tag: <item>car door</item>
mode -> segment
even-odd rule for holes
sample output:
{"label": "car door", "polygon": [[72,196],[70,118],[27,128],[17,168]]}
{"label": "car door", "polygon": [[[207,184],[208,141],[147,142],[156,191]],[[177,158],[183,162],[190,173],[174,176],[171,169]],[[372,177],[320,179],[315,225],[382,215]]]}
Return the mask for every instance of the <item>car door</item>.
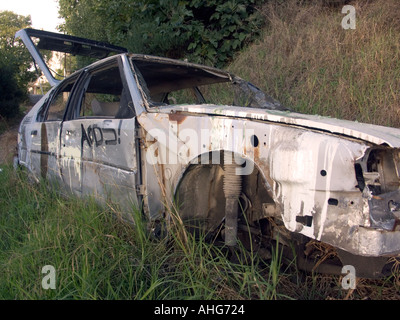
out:
{"label": "car door", "polygon": [[86,70],[70,106],[67,117],[62,126],[61,145],[63,159],[62,163],[63,169],[74,173],[70,184],[80,193],[84,195],[93,195],[102,202],[113,201],[128,209],[133,203],[137,204],[136,187],[138,168],[135,140],[135,116],[132,101],[120,63],[120,57],[115,57]]}
{"label": "car door", "polygon": [[31,137],[30,150],[31,157],[30,162],[30,167],[36,178],[43,178],[51,181],[62,182],[60,169],[58,160],[58,156],[60,151],[60,135],[61,125],[67,108],[67,104],[78,75],[78,73],[70,78],[65,80],[50,93],[48,97],[39,110],[37,116],[36,121],[31,124],[27,129]]}

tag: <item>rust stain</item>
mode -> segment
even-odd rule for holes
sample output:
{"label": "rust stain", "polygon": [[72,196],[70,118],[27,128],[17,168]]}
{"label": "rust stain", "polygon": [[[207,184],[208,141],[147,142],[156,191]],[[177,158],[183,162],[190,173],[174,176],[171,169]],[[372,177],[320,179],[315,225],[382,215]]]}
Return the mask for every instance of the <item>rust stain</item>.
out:
{"label": "rust stain", "polygon": [[259,145],[256,147],[254,147],[254,156],[255,160],[259,160],[260,156],[260,147]]}
{"label": "rust stain", "polygon": [[167,186],[165,174],[164,169],[165,171],[165,167],[164,164],[160,163],[158,167],[159,170],[161,174],[161,181],[163,185],[164,189]]}
{"label": "rust stain", "polygon": [[178,122],[176,123],[179,125],[188,117],[179,113],[170,113],[172,114],[168,114],[169,120],[170,121]]}
{"label": "rust stain", "polygon": [[43,124],[42,122],[41,129],[41,147],[40,162],[40,166],[41,170],[40,170],[42,178],[46,178],[47,174],[48,166],[48,146],[47,129],[44,122]]}

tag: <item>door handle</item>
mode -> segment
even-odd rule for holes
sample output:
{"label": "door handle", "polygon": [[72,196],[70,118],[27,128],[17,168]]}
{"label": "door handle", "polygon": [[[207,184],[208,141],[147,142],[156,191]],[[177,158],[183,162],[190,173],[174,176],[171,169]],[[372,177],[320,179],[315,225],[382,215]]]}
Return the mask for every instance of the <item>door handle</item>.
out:
{"label": "door handle", "polygon": [[36,136],[38,132],[36,131],[38,130],[34,130],[32,131],[31,132],[31,136]]}

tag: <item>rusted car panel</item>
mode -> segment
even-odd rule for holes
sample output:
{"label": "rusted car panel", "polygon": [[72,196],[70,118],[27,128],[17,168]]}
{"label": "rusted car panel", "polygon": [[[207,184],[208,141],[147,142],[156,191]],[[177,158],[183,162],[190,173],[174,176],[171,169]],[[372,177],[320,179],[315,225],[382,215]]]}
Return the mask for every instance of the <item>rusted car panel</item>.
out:
{"label": "rusted car panel", "polygon": [[131,220],[130,211],[132,205],[139,206],[152,222],[168,216],[168,208],[178,207],[183,221],[193,221],[208,233],[223,229],[226,245],[234,246],[243,226],[240,222],[245,219],[249,229],[264,238],[279,239],[283,243],[291,239],[302,242],[312,239],[328,244],[355,256],[378,257],[400,253],[400,231],[397,226],[400,216],[400,129],[391,128],[292,112],[251,84],[227,72],[181,61],[135,54],[120,54],[99,61],[77,72],[53,87],[32,109],[21,123],[18,143],[20,164],[28,168],[34,177],[54,181],[80,195],[93,195],[102,202],[115,201],[124,209],[126,219]]}
{"label": "rusted car panel", "polygon": [[[275,206],[279,205],[285,226],[290,231],[297,232],[314,239],[321,240],[356,254],[369,255],[373,256],[396,251],[395,247],[385,248],[364,238],[364,229],[371,226],[369,213],[368,196],[360,190],[355,172],[355,163],[364,164],[363,159],[370,145],[354,140],[311,131],[308,129],[283,126],[246,119],[212,117],[199,115],[188,117],[167,109],[156,113],[147,113],[137,118],[143,128],[148,128],[148,141],[152,142],[157,135],[164,137],[176,136],[175,147],[176,152],[171,153],[171,144],[158,140],[147,149],[148,155],[156,153],[160,163],[164,164],[164,171],[168,172],[168,183],[163,183],[173,189],[166,192],[173,193],[189,163],[198,162],[199,155],[207,154],[211,151],[225,150],[232,152],[249,161],[248,167],[255,166],[263,174]],[[379,238],[391,237],[392,229],[386,228],[387,234],[381,233]],[[196,139],[195,133],[204,131],[201,143]],[[395,219],[391,218],[385,221],[393,228]],[[252,136],[257,137],[258,145],[254,146],[251,141]],[[182,119],[178,121],[170,121],[172,111],[173,119]],[[150,198],[150,202],[157,202],[155,198]],[[196,108],[191,106],[191,112]],[[179,162],[177,165],[170,165]]]}

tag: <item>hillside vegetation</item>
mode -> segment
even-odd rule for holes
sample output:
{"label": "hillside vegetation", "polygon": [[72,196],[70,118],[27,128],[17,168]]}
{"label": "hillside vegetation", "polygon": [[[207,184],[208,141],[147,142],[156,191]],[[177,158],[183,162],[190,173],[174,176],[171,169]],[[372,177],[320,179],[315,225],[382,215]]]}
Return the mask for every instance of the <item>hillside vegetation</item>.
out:
{"label": "hillside vegetation", "polygon": [[232,72],[256,84],[286,106],[296,111],[395,127],[400,127],[400,2],[396,0],[356,1],[349,2],[356,8],[356,29],[342,29],[341,22],[345,15],[341,13],[342,6],[327,6],[321,1],[306,2],[290,0],[288,1],[271,1],[262,7],[261,11],[266,20],[266,26],[260,39],[236,56],[229,68]]}

